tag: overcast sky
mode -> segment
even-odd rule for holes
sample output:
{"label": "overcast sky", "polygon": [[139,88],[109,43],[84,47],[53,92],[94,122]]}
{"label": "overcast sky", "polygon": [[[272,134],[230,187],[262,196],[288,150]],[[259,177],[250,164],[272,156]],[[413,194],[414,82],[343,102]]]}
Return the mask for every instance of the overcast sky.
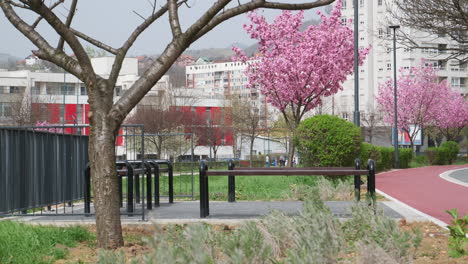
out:
{"label": "overcast sky", "polygon": [[[72,26],[77,29],[105,43],[115,47],[120,47],[127,37],[142,20],[134,11],[145,17],[152,12],[151,0],[135,0],[131,1],[125,0],[85,0],[79,2],[77,11]],[[245,14],[223,23],[193,44],[189,49],[214,48],[227,47],[234,43],[252,44],[253,43],[241,26],[249,21]],[[128,55],[158,54],[165,48],[171,35],[167,17],[164,16],[144,33],[141,36],[130,51]],[[0,40],[0,52],[20,57],[26,57],[31,51],[36,49],[33,44],[14,28],[0,10]],[[180,11],[181,26],[186,28],[201,15],[203,11],[209,8],[214,1],[208,0],[189,0],[191,8],[182,7]],[[38,29],[46,38],[54,47],[58,41],[55,32],[42,21]],[[31,12],[18,11],[21,16],[29,22],[34,21],[35,17]],[[281,12],[273,10],[262,11],[270,20]],[[67,12],[67,8],[63,6],[56,9],[57,13],[62,19]],[[306,11],[306,20],[316,18],[316,10]],[[158,6],[165,1],[160,0],[156,2]],[[302,2],[298,0],[288,0],[288,2]],[[238,1],[232,1],[234,5]]]}

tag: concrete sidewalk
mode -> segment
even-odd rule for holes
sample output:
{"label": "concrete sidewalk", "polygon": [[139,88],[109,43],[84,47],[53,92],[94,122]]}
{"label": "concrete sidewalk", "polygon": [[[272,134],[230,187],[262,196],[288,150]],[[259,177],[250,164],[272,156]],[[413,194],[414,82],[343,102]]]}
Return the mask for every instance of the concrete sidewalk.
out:
{"label": "concrete sidewalk", "polygon": [[[199,218],[199,201],[183,201],[172,204],[164,203],[159,207],[146,211],[145,216],[145,221],[142,221],[141,215],[129,216],[122,216],[122,224],[145,224],[158,223],[162,224],[173,223],[190,223],[197,222],[220,223],[226,224],[241,222],[247,220],[257,219],[267,214],[273,210],[279,210],[291,215],[298,214],[302,207],[304,202],[296,201],[240,201],[235,203],[231,203],[218,201],[210,202],[210,216],[204,219]],[[79,224],[92,224],[96,221],[94,217],[64,215],[62,216],[31,216],[15,217],[14,220],[28,222],[36,224],[54,224],[58,225]],[[385,215],[397,220],[403,218],[409,221],[427,221],[427,219],[407,208],[402,207],[398,203],[389,201],[378,202],[378,208],[383,210]],[[341,219],[346,219],[351,217],[351,209],[355,202],[349,201],[330,201],[325,203],[336,216]],[[82,206],[78,205],[73,210],[78,213],[83,211]],[[136,213],[141,213],[141,208],[137,207]]]}

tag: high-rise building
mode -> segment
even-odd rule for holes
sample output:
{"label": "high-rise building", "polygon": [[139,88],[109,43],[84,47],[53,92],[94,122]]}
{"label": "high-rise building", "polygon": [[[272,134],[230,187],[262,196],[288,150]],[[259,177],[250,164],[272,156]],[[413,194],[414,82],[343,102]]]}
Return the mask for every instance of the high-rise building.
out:
{"label": "high-rise building", "polygon": [[[374,112],[377,107],[375,98],[378,94],[378,85],[389,78],[393,78],[393,31],[389,27],[391,22],[390,11],[395,0],[359,0],[359,44],[361,48],[373,46],[364,63],[359,69],[359,106],[361,117]],[[425,64],[437,68],[441,80],[445,80],[457,91],[464,95],[468,95],[468,67],[466,63],[461,65],[455,60],[447,60],[449,55],[445,49],[449,48],[458,47],[458,43],[450,40],[443,35],[429,36],[414,29],[401,27],[400,30],[420,45],[424,49],[411,49],[406,46],[397,43],[397,68],[407,68],[420,65],[423,58]],[[354,102],[354,76],[351,75],[343,85],[343,90],[326,100],[324,111],[338,115],[349,120],[353,120]],[[342,24],[353,23],[354,15],[353,0],[343,0],[342,11]]]}

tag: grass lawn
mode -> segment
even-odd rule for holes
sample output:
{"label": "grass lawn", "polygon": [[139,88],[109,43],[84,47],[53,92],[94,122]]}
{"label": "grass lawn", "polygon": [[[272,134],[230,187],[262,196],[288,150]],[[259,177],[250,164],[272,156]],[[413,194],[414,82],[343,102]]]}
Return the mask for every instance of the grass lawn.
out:
{"label": "grass lawn", "polygon": [[[236,176],[236,199],[241,200],[279,200],[290,199],[295,196],[293,193],[297,186],[304,185],[315,186],[319,180],[324,178],[321,176]],[[227,200],[228,184],[228,176],[209,176],[209,182],[210,200]],[[179,176],[174,176],[174,189],[175,195],[187,195],[191,194],[191,174],[183,174]],[[160,195],[168,195],[168,177],[160,177]],[[198,174],[194,174],[194,190],[195,200],[199,199],[199,181]],[[345,182],[352,187],[352,182],[353,176],[349,176]],[[127,184],[125,177],[122,184],[125,193]],[[146,184],[146,179],[143,183]]]}
{"label": "grass lawn", "polygon": [[78,242],[89,242],[91,247],[94,242],[95,238],[93,234],[83,227],[66,227],[35,226],[9,221],[0,221],[0,263],[4,264],[41,263],[53,263],[57,260],[66,258],[68,254],[68,248],[77,246]]}

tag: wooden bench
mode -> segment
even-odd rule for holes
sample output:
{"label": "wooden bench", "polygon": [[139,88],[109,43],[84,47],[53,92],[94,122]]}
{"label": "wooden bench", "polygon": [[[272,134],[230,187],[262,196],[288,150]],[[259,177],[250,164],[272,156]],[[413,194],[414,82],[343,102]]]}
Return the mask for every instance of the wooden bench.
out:
{"label": "wooden bench", "polygon": [[367,191],[373,203],[375,203],[375,163],[372,159],[368,161],[367,170],[360,169],[361,163],[359,159],[355,159],[355,167],[319,167],[297,168],[236,168],[234,163],[231,159],[228,166],[228,170],[215,170],[209,171],[208,167],[204,161],[200,162],[199,172],[200,190],[200,217],[203,218],[209,216],[209,185],[208,180],[210,176],[228,176],[228,202],[235,202],[235,176],[317,176],[321,175],[330,176],[355,175],[354,176],[355,197],[358,202],[360,199],[360,195],[361,175],[367,175]]}

